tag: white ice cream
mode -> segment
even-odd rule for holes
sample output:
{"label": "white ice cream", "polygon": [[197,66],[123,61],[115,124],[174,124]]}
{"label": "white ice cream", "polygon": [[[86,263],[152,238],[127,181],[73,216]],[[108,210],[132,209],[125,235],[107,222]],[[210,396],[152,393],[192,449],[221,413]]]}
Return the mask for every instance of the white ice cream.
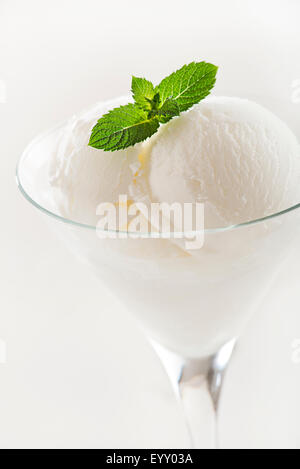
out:
{"label": "white ice cream", "polygon": [[[126,194],[131,198],[141,200],[145,195],[149,202],[205,202],[205,227],[210,228],[231,225],[272,214],[295,204],[300,200],[300,153],[298,141],[284,122],[262,106],[244,99],[219,97],[210,97],[160,128],[158,133],[143,143],[122,151],[106,152],[87,146],[91,129],[102,114],[112,107],[128,102],[128,97],[98,105],[86,113],[73,117],[65,129],[50,167],[50,182],[54,190],[57,207],[62,215],[80,222],[96,225],[96,206],[102,202],[117,202],[119,194]],[[143,155],[141,169],[141,159],[138,155]]]}
{"label": "white ice cream", "polygon": [[[300,149],[296,138],[283,122],[271,113],[257,104],[237,98],[209,98],[164,126],[151,139],[128,150],[111,153],[93,149],[87,146],[91,128],[106,109],[128,101],[128,97],[118,101],[99,105],[90,111],[72,119],[62,130],[57,149],[53,150],[49,177],[57,209],[63,216],[89,224],[96,224],[96,206],[101,202],[116,202],[120,192],[135,200],[174,202],[205,202],[205,227],[226,226],[271,214],[300,202]],[[299,222],[298,211],[237,229],[206,232],[204,247],[196,252],[186,251],[182,243],[169,239],[98,239],[94,231],[54,222],[69,247],[90,265],[120,299],[138,318],[150,336],[169,348],[188,357],[202,357],[213,353],[228,340],[238,335],[262,296],[297,233]]]}

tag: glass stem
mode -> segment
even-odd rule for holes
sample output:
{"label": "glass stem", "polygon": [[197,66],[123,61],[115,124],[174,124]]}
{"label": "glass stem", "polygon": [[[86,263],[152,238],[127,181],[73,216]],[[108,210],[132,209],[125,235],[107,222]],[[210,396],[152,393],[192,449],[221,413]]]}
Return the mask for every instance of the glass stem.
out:
{"label": "glass stem", "polygon": [[218,423],[219,400],[225,373],[237,340],[233,339],[221,347],[217,353],[209,357],[201,359],[186,359],[170,351],[156,342],[151,342],[159,357],[169,377],[178,400],[182,406],[185,419],[190,438],[191,448],[199,448],[220,449],[220,439]]}

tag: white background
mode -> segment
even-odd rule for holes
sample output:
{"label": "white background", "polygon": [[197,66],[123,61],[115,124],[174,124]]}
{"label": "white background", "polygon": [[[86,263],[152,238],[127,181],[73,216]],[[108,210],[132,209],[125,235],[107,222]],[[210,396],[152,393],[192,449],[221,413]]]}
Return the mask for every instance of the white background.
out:
{"label": "white background", "polygon": [[[186,447],[188,440],[181,414],[160,363],[130,316],[108,291],[83,267],[79,265],[49,231],[40,214],[22,198],[15,185],[14,172],[17,159],[27,143],[37,134],[96,101],[128,93],[131,74],[146,76],[156,82],[182,64],[208,57],[212,61],[226,54],[234,60],[235,52],[245,50],[245,60],[240,63],[242,74],[247,66],[257,89],[264,72],[255,70],[249,63],[250,46],[236,40],[233,32],[242,34],[245,23],[251,25],[254,38],[258,11],[262,11],[266,21],[274,21],[274,38],[279,25],[293,32],[300,24],[300,4],[297,0],[243,1],[129,1],[68,1],[0,0],[0,79],[6,90],[6,99],[0,98],[0,204],[1,208],[0,249],[0,338],[7,344],[7,363],[0,366],[0,447],[121,447]],[[299,416],[300,364],[292,360],[293,342],[300,338],[299,249],[292,253],[270,293],[244,333],[227,374],[221,405],[221,438],[223,448],[300,447]],[[225,84],[232,94],[239,87],[240,75]],[[210,48],[210,38],[214,34],[220,43],[219,56]],[[282,94],[289,94],[291,80],[300,76],[290,76],[286,70],[287,88],[282,87]],[[222,29],[233,49],[224,47]],[[284,60],[284,43],[276,45]],[[207,42],[203,32],[207,28]]]}

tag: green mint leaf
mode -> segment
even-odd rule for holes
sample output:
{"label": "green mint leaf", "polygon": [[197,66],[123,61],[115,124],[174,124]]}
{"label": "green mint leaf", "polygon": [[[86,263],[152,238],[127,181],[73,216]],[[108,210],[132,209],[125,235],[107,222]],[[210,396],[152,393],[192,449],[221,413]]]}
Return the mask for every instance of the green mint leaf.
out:
{"label": "green mint leaf", "polygon": [[149,137],[157,131],[160,124],[157,117],[150,118],[149,120],[147,112],[143,111],[135,104],[130,103],[124,106],[121,106],[110,111],[99,119],[97,123],[92,130],[89,145],[95,148],[104,150],[105,151],[113,151],[126,148],[144,140]]}
{"label": "green mint leaf", "polygon": [[142,109],[145,110],[150,111],[152,107],[151,105],[154,97],[155,96],[154,87],[152,83],[144,78],[139,78],[132,76],[132,80],[131,89],[135,103]]}
{"label": "green mint leaf", "polygon": [[216,79],[217,67],[212,64],[204,62],[193,62],[185,66],[163,79],[159,85],[154,90],[160,94],[161,106],[170,96],[177,102],[180,112],[185,111],[203,99],[209,94],[215,83]]}
{"label": "green mint leaf", "polygon": [[179,107],[176,101],[171,97],[170,97],[166,99],[162,105],[158,110],[157,114],[161,123],[165,123],[172,119],[174,117],[179,115],[180,114]]}
{"label": "green mint leaf", "polygon": [[157,131],[161,123],[165,123],[205,98],[210,92],[215,83],[218,68],[212,64],[204,62],[192,62],[168,76],[155,88],[152,83],[144,78],[132,77],[132,93],[135,102],[113,109],[100,118],[92,130],[89,145],[95,148],[111,151],[123,149],[142,141],[151,136]]}

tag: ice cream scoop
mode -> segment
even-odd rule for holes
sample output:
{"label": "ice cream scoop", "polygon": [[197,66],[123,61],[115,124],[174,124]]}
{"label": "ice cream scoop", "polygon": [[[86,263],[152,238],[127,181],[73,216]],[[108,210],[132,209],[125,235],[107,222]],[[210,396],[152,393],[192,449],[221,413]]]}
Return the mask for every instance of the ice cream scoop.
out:
{"label": "ice cream scoop", "polygon": [[88,146],[91,130],[99,117],[113,107],[127,102],[129,98],[125,97],[116,100],[98,104],[88,111],[78,115],[73,116],[62,130],[61,135],[53,155],[49,170],[49,179],[52,186],[56,204],[60,214],[79,222],[95,226],[97,221],[96,208],[101,202],[118,203],[119,194],[128,194],[128,188],[139,165],[138,158],[139,145],[115,152],[106,152]]}
{"label": "ice cream scoop", "polygon": [[262,106],[245,99],[222,97],[210,97],[161,128],[157,134],[150,139],[147,160],[147,174],[152,200],[158,202],[193,202],[205,202],[205,226],[209,228],[225,226],[263,217],[296,204],[300,199],[300,147],[296,138],[284,122]]}

